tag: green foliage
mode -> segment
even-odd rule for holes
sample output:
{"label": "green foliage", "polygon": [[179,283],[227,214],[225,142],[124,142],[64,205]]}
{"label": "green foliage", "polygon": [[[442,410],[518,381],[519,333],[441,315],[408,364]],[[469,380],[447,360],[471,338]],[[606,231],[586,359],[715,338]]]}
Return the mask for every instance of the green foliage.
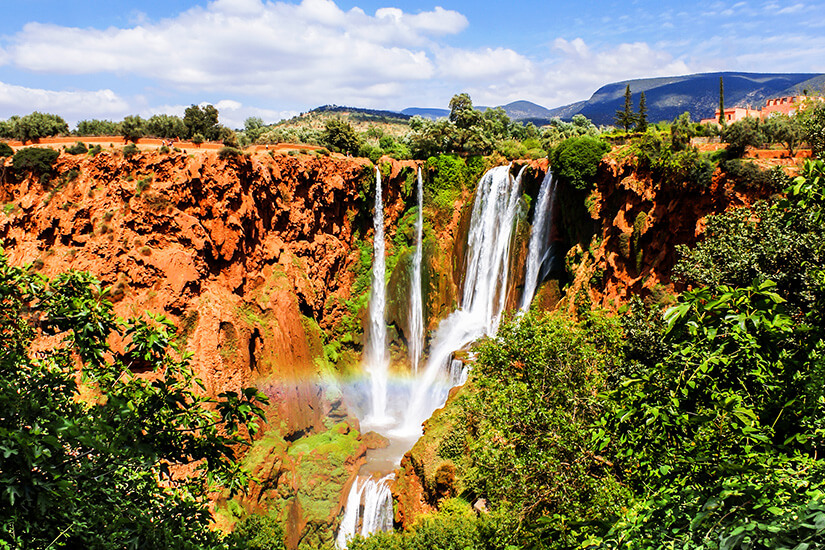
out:
{"label": "green foliage", "polygon": [[639,100],[639,111],[637,115],[636,125],[635,130],[637,132],[646,132],[648,127],[647,114],[646,97],[644,92],[641,92]]}
{"label": "green foliage", "polygon": [[249,117],[245,120],[244,127],[244,133],[252,143],[256,142],[266,129],[263,119],[259,117]]}
{"label": "green foliage", "polygon": [[817,101],[811,101],[800,114],[803,126],[805,132],[804,139],[811,147],[814,155],[817,159],[825,160],[825,102]]}
{"label": "green foliage", "polygon": [[70,147],[66,148],[66,153],[74,155],[80,154],[84,154],[88,152],[88,149],[84,143],[79,141]]}
{"label": "green foliage", "polygon": [[765,137],[761,130],[761,126],[757,118],[748,117],[727,126],[722,133],[722,140],[728,144],[727,151],[729,158],[739,158],[743,156],[747,146],[759,147],[764,143]]}
{"label": "green foliage", "polygon": [[682,246],[678,250],[681,257],[674,269],[685,282],[715,288],[720,286],[743,287],[754,281],[760,282],[770,279],[777,284],[777,291],[796,311],[811,309],[820,296],[822,282],[816,277],[821,265],[825,265],[825,233],[818,214],[822,205],[822,194],[825,187],[825,173],[821,162],[810,162],[805,165],[804,174],[789,190],[789,198],[773,204],[761,202],[749,208],[740,208],[721,214],[708,217],[704,238],[692,251]]}
{"label": "green foliage", "polygon": [[473,156],[467,159],[454,155],[440,155],[428,158],[426,166],[427,173],[430,177],[426,178],[424,184],[424,197],[426,202],[443,209],[452,209],[455,201],[464,188],[471,188],[481,176],[484,169],[482,158]]}
{"label": "green foliage", "polygon": [[14,155],[14,149],[5,142],[0,142],[0,158],[10,157]]}
{"label": "green foliage", "polygon": [[[50,280],[8,264],[4,253],[0,253],[0,428],[0,542],[4,547],[167,548],[222,548],[221,536],[208,528],[212,518],[207,507],[207,491],[221,484],[232,494],[245,487],[250,480],[234,461],[236,449],[246,443],[243,433],[257,430],[256,419],[264,415],[257,403],[265,399],[253,388],[221,394],[216,400],[204,396],[189,364],[190,355],[175,348],[173,323],[160,316],[117,321],[99,283],[87,273],[69,272]],[[57,335],[53,345],[34,353],[30,351],[33,340],[43,335]],[[171,473],[171,465],[193,464],[200,473],[192,478]],[[125,342],[121,350],[109,347],[110,338]],[[134,376],[133,371],[156,373],[148,378]]]}
{"label": "green foliage", "polygon": [[554,151],[552,164],[554,174],[578,190],[588,190],[593,187],[598,166],[605,153],[611,149],[606,142],[590,136],[581,136],[563,141]]}
{"label": "green foliage", "polygon": [[141,151],[133,142],[124,146],[123,151],[124,156],[128,158],[137,154]]}
{"label": "green foliage", "polygon": [[167,139],[176,138],[187,135],[187,127],[182,119],[178,116],[163,114],[156,114],[145,121],[145,129],[146,135],[154,137]]}
{"label": "green foliage", "polygon": [[628,132],[632,126],[636,123],[636,116],[633,111],[631,90],[629,84],[626,87],[624,108],[616,111],[615,116],[615,120],[616,126],[623,128],[625,132]]}
{"label": "green foliage", "polygon": [[236,525],[232,535],[236,550],[286,550],[283,527],[276,519],[270,516],[250,515]]}
{"label": "green foliage", "polygon": [[503,325],[496,338],[482,342],[478,348],[478,358],[471,372],[472,393],[467,397],[465,406],[469,437],[465,444],[470,448],[464,475],[469,491],[495,504],[497,511],[512,518],[521,528],[510,536],[522,544],[534,537],[539,538],[546,548],[573,548],[575,542],[595,527],[581,523],[601,517],[609,517],[629,497],[612,475],[591,443],[593,436],[591,428],[605,412],[594,396],[604,385],[603,372],[611,370],[610,365],[621,357],[619,328],[614,321],[597,314],[587,314],[582,322],[576,324],[560,315],[531,313]]}
{"label": "green foliage", "polygon": [[762,127],[766,141],[772,143],[782,143],[788,150],[790,155],[794,155],[797,148],[805,137],[805,130],[800,117],[792,116],[778,113],[770,116]]}
{"label": "green foliage", "polygon": [[82,120],[78,122],[74,131],[74,134],[78,136],[112,136],[120,134],[120,129],[117,123],[107,120],[90,119],[92,120]]}
{"label": "green foliage", "polygon": [[144,136],[146,133],[145,121],[138,115],[130,115],[125,117],[120,126],[120,131],[124,141],[128,142],[130,141],[134,143],[140,138]]}
{"label": "green foliage", "polygon": [[202,107],[197,105],[192,105],[184,111],[183,122],[186,128],[186,133],[185,137],[191,139],[194,143],[194,139],[197,134],[203,136],[201,140],[214,141],[218,140],[220,131],[218,115],[218,110],[212,105],[208,104]]}
{"label": "green foliage", "polygon": [[455,499],[450,499],[443,503],[439,512],[422,516],[406,531],[400,534],[392,533],[377,533],[365,539],[357,535],[348,545],[348,550],[481,550],[503,548],[497,539],[495,520],[489,517],[477,518],[468,504]]}
{"label": "green foliage", "polygon": [[331,118],[326,121],[324,131],[320,141],[330,149],[348,154],[352,154],[358,151],[360,146],[360,139],[351,125],[345,120],[338,118]]}
{"label": "green foliage", "polygon": [[12,135],[6,137],[13,137],[20,140],[24,143],[28,141],[35,141],[42,137],[54,136],[60,134],[68,134],[68,125],[60,116],[46,113],[34,112],[22,117],[13,117],[9,120]]}
{"label": "green foliage", "polygon": [[234,147],[224,146],[218,152],[218,157],[225,160],[228,159],[235,159],[239,158],[243,156],[243,152],[238,149]]}
{"label": "green foliage", "polygon": [[13,167],[18,173],[27,172],[37,175],[48,175],[53,173],[53,165],[59,155],[58,151],[49,148],[29,147],[20,149],[14,154],[13,161]]}
{"label": "green foliage", "polygon": [[680,151],[688,146],[690,142],[690,138],[693,137],[693,127],[691,123],[689,112],[684,112],[675,119],[671,126],[671,146],[674,151]]}

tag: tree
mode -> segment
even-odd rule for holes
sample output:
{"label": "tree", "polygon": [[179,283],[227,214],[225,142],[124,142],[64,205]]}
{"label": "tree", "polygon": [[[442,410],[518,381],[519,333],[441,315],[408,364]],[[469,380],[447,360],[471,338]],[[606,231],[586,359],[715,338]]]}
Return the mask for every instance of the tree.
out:
{"label": "tree", "polygon": [[724,104],[724,92],[723,77],[720,76],[719,85],[719,117],[718,121],[720,126],[725,127],[726,123]]}
{"label": "tree", "polygon": [[32,147],[20,148],[14,155],[12,162],[15,170],[19,174],[23,172],[28,172],[35,175],[50,175],[53,171],[53,165],[59,155],[58,151],[50,148]]}
{"label": "tree", "polygon": [[203,136],[205,140],[213,141],[218,139],[219,127],[218,110],[212,105],[208,104],[202,107],[196,105],[192,105],[185,110],[184,114],[183,121],[187,129],[186,137],[191,138],[198,132]]}
{"label": "tree", "polygon": [[671,140],[672,150],[679,151],[685,148],[690,143],[690,139],[693,135],[693,129],[690,117],[690,113],[686,111],[676,118],[671,125]]}
{"label": "tree", "polygon": [[[220,394],[216,400],[202,395],[202,387],[188,363],[191,355],[176,348],[173,324],[161,316],[116,321],[106,290],[90,274],[71,271],[49,280],[24,268],[10,266],[0,248],[0,458],[0,547],[11,548],[218,548],[222,537],[211,530],[206,491],[222,485],[232,494],[245,487],[249,479],[235,461],[235,449],[246,444],[245,429],[254,434],[266,398],[251,388]],[[55,345],[32,352],[33,340],[50,334]],[[200,474],[191,476],[176,472],[175,465],[193,465]],[[123,342],[122,348],[109,346],[112,340]],[[148,378],[135,375],[135,371],[152,373]]]}
{"label": "tree", "polygon": [[121,124],[121,134],[125,142],[131,142],[136,143],[139,138],[144,136],[146,133],[145,121],[138,115],[130,115],[125,117]]}
{"label": "tree", "polygon": [[805,137],[805,129],[800,120],[796,117],[792,117],[788,115],[780,113],[776,113],[769,118],[763,126],[763,130],[766,137],[767,141],[774,143],[782,143],[788,150],[790,155],[793,156],[797,147]]}
{"label": "tree", "polygon": [[727,153],[730,158],[738,158],[744,155],[745,150],[747,146],[759,147],[764,143],[765,139],[760,127],[758,119],[751,117],[747,117],[726,127],[722,133],[722,140],[728,144],[727,149]]}
{"label": "tree", "polygon": [[582,136],[565,140],[555,149],[552,163],[553,173],[575,188],[581,190],[589,190],[593,185],[600,161],[606,152],[610,150],[610,146],[602,140],[589,136]]}
{"label": "tree", "polygon": [[244,132],[251,142],[255,142],[266,129],[263,119],[259,117],[249,117],[245,120],[244,127]]}
{"label": "tree", "polygon": [[360,146],[360,139],[353,128],[350,123],[340,118],[335,117],[327,120],[325,124],[325,129],[321,140],[324,145],[332,150],[339,151],[348,154],[353,154],[357,152]]}
{"label": "tree", "polygon": [[805,141],[811,146],[814,156],[821,159],[825,159],[825,101],[807,100],[804,109],[797,116],[801,115],[803,120],[803,126],[805,130]]}
{"label": "tree", "polygon": [[57,115],[37,112],[34,112],[21,118],[15,119],[13,127],[14,136],[25,144],[28,141],[33,141],[45,137],[68,133],[68,125],[62,118]]}
{"label": "tree", "polygon": [[615,118],[616,125],[623,128],[625,132],[628,132],[630,128],[634,125],[636,118],[633,112],[631,92],[629,84],[626,87],[624,108],[616,111]]}
{"label": "tree", "polygon": [[636,131],[641,132],[647,132],[647,112],[645,92],[641,92],[639,102],[639,111],[637,116]]}
{"label": "tree", "polygon": [[453,95],[449,103],[450,112],[449,116],[449,120],[455,124],[458,129],[467,129],[481,122],[482,114],[474,108],[470,96],[466,93]]}
{"label": "tree", "polygon": [[149,118],[145,124],[146,134],[158,138],[178,138],[187,134],[187,128],[182,119],[177,116],[165,114],[157,114]]}
{"label": "tree", "polygon": [[119,134],[118,124],[109,120],[104,120],[93,119],[89,120],[82,120],[77,123],[74,134],[78,136],[110,136]]}

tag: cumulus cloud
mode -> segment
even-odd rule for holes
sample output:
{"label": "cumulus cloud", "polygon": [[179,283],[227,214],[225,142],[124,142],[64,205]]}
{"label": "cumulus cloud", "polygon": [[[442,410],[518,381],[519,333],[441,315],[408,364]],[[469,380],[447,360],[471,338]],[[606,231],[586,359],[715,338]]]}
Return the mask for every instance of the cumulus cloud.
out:
{"label": "cumulus cloud", "polygon": [[439,75],[446,79],[454,79],[460,81],[479,81],[484,80],[522,78],[528,77],[533,72],[533,63],[527,58],[511,49],[503,48],[486,48],[478,50],[469,50],[450,48],[437,51],[436,58]]}
{"label": "cumulus cloud", "polygon": [[459,32],[467,26],[467,19],[457,12],[440,8],[413,14],[394,8],[383,8],[370,16],[357,7],[344,12],[332,0],[304,0],[299,4],[263,2],[259,0],[217,0],[204,7],[196,7],[171,18],[139,24],[128,28],[84,29],[31,22],[10,39],[6,49],[11,64],[30,71],[81,75],[99,73],[128,74],[157,80],[177,90],[209,89],[217,92],[276,96],[282,99],[315,102],[344,102],[354,98],[353,91],[370,89],[374,97],[394,93],[401,84],[431,78],[435,70],[425,48],[436,37]]}
{"label": "cumulus cloud", "polygon": [[87,118],[98,118],[121,117],[128,113],[129,105],[127,101],[109,89],[93,91],[57,91],[31,88],[7,84],[0,81],[0,117],[7,118],[12,115],[22,115],[34,111],[43,111],[58,114],[64,117],[68,122],[73,123],[80,119]]}

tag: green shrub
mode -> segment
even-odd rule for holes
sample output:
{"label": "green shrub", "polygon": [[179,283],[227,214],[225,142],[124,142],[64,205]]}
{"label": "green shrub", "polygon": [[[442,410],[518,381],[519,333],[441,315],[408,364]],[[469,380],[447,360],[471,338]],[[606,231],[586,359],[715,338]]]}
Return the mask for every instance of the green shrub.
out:
{"label": "green shrub", "polygon": [[600,162],[605,153],[610,150],[610,146],[602,140],[589,136],[581,136],[567,139],[560,144],[554,152],[552,165],[554,174],[575,188],[581,190],[588,190],[593,187],[596,173]]}
{"label": "green shrub", "polygon": [[29,147],[20,149],[16,152],[13,158],[13,167],[18,173],[23,172],[27,172],[39,175],[47,175],[52,173],[53,169],[53,165],[59,155],[58,151],[48,148]]}
{"label": "green shrub", "polygon": [[747,117],[728,126],[724,130],[722,134],[722,139],[727,145],[728,158],[738,158],[744,155],[747,146],[759,147],[765,142],[765,137],[762,132],[758,118]]}
{"label": "green shrub", "polygon": [[256,515],[252,515],[247,517],[236,525],[232,535],[232,537],[238,546],[238,550],[286,550],[284,539],[284,531],[282,527],[275,518],[268,516]]}
{"label": "green shrub", "polygon": [[102,152],[102,147],[98,144],[95,145],[89,149],[88,154],[92,156],[93,157],[97,156],[98,154]]}
{"label": "green shrub", "polygon": [[88,152],[88,149],[84,143],[79,141],[70,147],[66,148],[66,153],[74,155],[80,154],[84,154]]}
{"label": "green shrub", "polygon": [[140,152],[139,148],[133,143],[128,143],[123,149],[123,153],[125,157],[129,158],[136,154]]}
{"label": "green shrub", "polygon": [[228,159],[235,159],[240,157],[244,154],[240,150],[234,147],[224,146],[218,152],[218,157],[225,160]]}
{"label": "green shrub", "polygon": [[8,157],[14,155],[14,149],[4,142],[0,142],[0,158]]}

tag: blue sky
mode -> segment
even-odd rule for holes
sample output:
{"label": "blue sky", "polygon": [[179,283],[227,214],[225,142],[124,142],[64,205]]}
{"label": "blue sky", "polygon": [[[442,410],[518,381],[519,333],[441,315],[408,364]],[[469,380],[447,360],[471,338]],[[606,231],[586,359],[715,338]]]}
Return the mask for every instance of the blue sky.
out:
{"label": "blue sky", "polygon": [[224,123],[238,128],[249,115],[271,122],[326,103],[377,108],[445,107],[453,93],[468,92],[478,105],[497,105],[523,98],[551,108],[588,98],[599,86],[620,80],[723,70],[761,72],[825,72],[825,1],[677,2],[642,0],[574,2],[434,0],[433,4],[403,0],[238,0],[90,1],[24,0],[4,10],[0,25],[0,119],[37,110],[60,114],[72,123],[84,118],[120,119],[127,114],[182,113],[185,106],[207,102],[217,105]]}

